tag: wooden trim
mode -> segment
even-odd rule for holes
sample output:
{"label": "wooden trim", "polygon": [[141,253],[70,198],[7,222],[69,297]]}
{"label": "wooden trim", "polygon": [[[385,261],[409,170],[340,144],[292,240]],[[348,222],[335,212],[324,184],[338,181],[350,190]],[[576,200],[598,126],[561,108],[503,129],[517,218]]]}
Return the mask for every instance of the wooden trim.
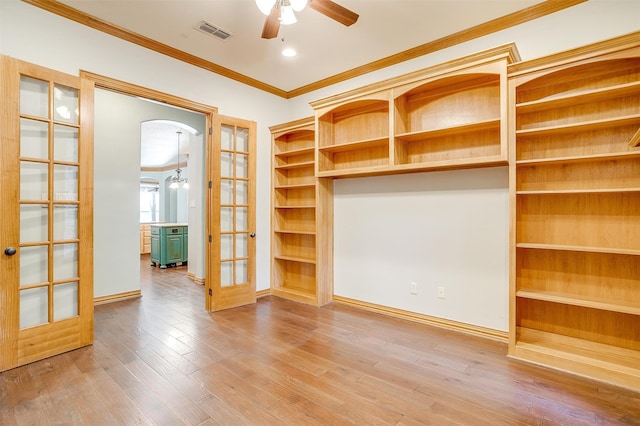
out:
{"label": "wooden trim", "polygon": [[506,57],[507,65],[518,61],[520,57],[514,42],[477,52],[445,62],[397,76],[347,91],[309,102],[313,108],[317,110],[316,115],[322,115],[328,110],[333,109],[335,104],[342,103],[348,100],[355,99],[359,100],[366,96],[370,100],[382,100],[386,101],[390,99],[389,90],[395,89],[394,94],[402,89],[406,90],[413,84],[423,84],[429,79],[435,78],[439,79],[446,75],[452,75],[468,69],[484,66],[487,73],[500,73],[500,65],[490,63]]}
{"label": "wooden trim", "polygon": [[174,170],[177,168],[184,168],[188,167],[188,162],[185,161],[178,164],[171,165],[159,167],[141,167],[140,170],[142,172],[162,172],[167,171]]}
{"label": "wooden trim", "polygon": [[203,277],[198,277],[192,272],[188,272],[187,274],[187,278],[197,284],[204,285],[205,281],[205,278]]}
{"label": "wooden trim", "polygon": [[21,0],[26,3],[89,27],[162,54],[250,86],[287,99],[293,98],[308,93],[375,71],[444,49],[551,14],[587,1],[585,0],[549,0],[493,20],[395,54],[289,91],[283,90],[169,46],[109,23],[54,0]]}
{"label": "wooden trim", "polygon": [[256,292],[256,298],[260,298],[264,297],[272,295],[271,294],[271,289],[269,288],[261,290],[257,291]]}
{"label": "wooden trim", "polygon": [[217,74],[222,76],[276,95],[286,98],[286,92],[282,90],[219,65],[143,36],[97,18],[54,0],[21,0],[24,2],[60,16],[97,30],[148,49]]}
{"label": "wooden trim", "polygon": [[175,106],[204,114],[217,113],[217,107],[215,107],[190,100],[134,84],[115,79],[85,70],[80,70],[80,77],[93,81],[96,87],[120,93]]}
{"label": "wooden trim", "polygon": [[278,134],[284,131],[284,132],[306,126],[311,126],[310,129],[313,130],[315,116],[311,116],[276,125],[270,126],[269,129],[272,134]]}
{"label": "wooden trim", "polygon": [[499,31],[528,22],[587,1],[585,0],[553,0],[540,3],[530,7],[493,20],[458,32],[416,47],[347,71],[287,92],[287,98],[292,98],[304,94],[335,84],[375,71],[432,53]]}
{"label": "wooden trim", "polygon": [[333,302],[366,310],[385,315],[420,323],[469,334],[502,342],[507,343],[508,339],[508,332],[488,328],[427,315],[403,310],[339,296],[333,295]]}
{"label": "wooden trim", "polygon": [[136,290],[134,291],[126,292],[94,298],[94,306],[99,305],[117,302],[142,297],[141,290]]}
{"label": "wooden trim", "polygon": [[552,67],[559,64],[565,64],[578,61],[596,56],[600,56],[627,49],[633,46],[637,45],[640,35],[640,31],[632,33],[595,43],[535,59],[516,63],[508,66],[508,74],[510,79],[525,73],[531,73],[535,71],[542,70],[548,71]]}

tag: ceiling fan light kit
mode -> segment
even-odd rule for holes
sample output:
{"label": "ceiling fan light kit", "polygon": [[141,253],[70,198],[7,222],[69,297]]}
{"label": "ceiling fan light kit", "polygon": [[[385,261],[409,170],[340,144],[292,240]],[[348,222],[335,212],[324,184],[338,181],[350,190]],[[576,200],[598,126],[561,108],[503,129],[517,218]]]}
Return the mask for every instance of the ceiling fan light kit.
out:
{"label": "ceiling fan light kit", "polygon": [[346,26],[354,24],[358,20],[359,15],[345,8],[330,0],[255,0],[257,7],[266,17],[262,33],[262,38],[269,39],[277,37],[280,25],[289,25],[297,22],[294,12],[300,12],[308,5],[312,9]]}

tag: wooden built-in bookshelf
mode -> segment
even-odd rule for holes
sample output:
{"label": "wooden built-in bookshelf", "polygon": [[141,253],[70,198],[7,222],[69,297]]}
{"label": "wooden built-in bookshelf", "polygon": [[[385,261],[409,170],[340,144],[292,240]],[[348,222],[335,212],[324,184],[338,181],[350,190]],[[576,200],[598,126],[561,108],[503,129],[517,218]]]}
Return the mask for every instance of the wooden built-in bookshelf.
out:
{"label": "wooden built-in bookshelf", "polygon": [[507,65],[519,59],[515,46],[510,44],[412,73],[369,86],[311,103],[315,110],[318,135],[316,174],[320,177],[336,178],[503,165],[507,165]]}
{"label": "wooden built-in bookshelf", "polygon": [[277,296],[315,305],[323,305],[331,301],[333,296],[332,279],[333,250],[332,237],[332,218],[333,186],[331,180],[315,178],[315,127],[313,117],[271,127],[272,137],[272,211],[272,234],[271,293]]}
{"label": "wooden built-in bookshelf", "polygon": [[640,389],[640,148],[631,143],[640,128],[640,34],[635,34],[509,67],[510,106],[513,113],[510,132],[510,170],[512,217],[510,336],[509,353],[513,357],[569,371],[635,389]]}

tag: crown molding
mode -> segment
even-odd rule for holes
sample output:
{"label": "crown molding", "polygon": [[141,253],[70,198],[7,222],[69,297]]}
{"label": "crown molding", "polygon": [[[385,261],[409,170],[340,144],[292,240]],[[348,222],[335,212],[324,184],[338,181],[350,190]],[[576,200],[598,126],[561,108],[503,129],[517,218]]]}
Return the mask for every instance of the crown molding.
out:
{"label": "crown molding", "polygon": [[135,33],[92,16],[54,0],[20,0],[26,3],[89,27],[170,57],[280,97],[289,99],[363,75],[459,44],[545,16],[587,1],[588,0],[547,0],[530,7],[430,42],[317,81],[289,91],[278,88],[180,50]]}

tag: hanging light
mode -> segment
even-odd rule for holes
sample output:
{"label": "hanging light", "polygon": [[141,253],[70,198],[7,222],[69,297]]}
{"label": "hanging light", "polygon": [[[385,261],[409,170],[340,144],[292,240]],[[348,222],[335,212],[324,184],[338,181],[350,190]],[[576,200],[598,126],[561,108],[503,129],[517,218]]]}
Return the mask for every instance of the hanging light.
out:
{"label": "hanging light", "polygon": [[176,175],[171,177],[171,182],[168,188],[175,189],[181,187],[187,189],[189,188],[188,179],[182,177],[181,174],[182,171],[179,166],[180,164],[180,139],[181,131],[177,131],[178,139],[177,149],[178,154],[177,161]]}
{"label": "hanging light", "polygon": [[301,12],[306,6],[309,0],[255,0],[257,6],[264,15],[270,15],[272,10],[274,7],[280,10],[280,15],[279,20],[282,25],[289,25],[298,22],[294,12]]}
{"label": "hanging light", "polygon": [[288,0],[284,0],[281,4],[280,9],[280,23],[283,25],[288,25],[296,23],[297,19],[294,13],[292,6],[289,4],[285,5],[285,3],[289,3]]}
{"label": "hanging light", "polygon": [[276,4],[276,0],[255,0],[256,4],[259,9],[263,14],[268,16],[269,15],[271,10],[274,6]]}

